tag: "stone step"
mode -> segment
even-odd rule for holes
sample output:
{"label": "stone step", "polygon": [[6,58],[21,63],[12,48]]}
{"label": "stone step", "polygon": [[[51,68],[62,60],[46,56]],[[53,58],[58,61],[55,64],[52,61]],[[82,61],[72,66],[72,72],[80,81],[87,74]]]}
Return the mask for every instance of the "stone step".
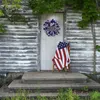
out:
{"label": "stone step", "polygon": [[[7,85],[4,86],[2,88],[0,88],[0,100],[5,100],[3,98],[6,98],[6,97],[14,97],[14,96],[21,95],[21,93],[25,93],[25,96],[27,96],[28,98],[32,98],[32,100],[33,100],[34,97],[34,100],[37,100],[37,98],[39,96],[45,97],[48,98],[48,100],[57,100],[57,97],[59,95],[59,93],[63,93],[59,91],[59,92],[55,92],[54,94],[53,92],[49,92],[49,93],[46,92],[46,93],[41,93],[39,91],[34,93],[33,92],[23,91],[23,90],[19,90],[19,91],[17,91],[16,93],[12,91],[10,89],[9,90]],[[77,91],[73,91],[73,93],[77,94],[80,97],[82,98],[82,100],[84,99],[84,100],[89,100],[88,98],[89,98],[89,92],[77,92]],[[27,95],[26,93],[28,93]],[[85,97],[86,99],[84,99]],[[65,92],[64,93],[65,93]],[[23,95],[23,94],[22,94]],[[28,99],[29,100],[29,99]],[[31,99],[30,100],[31,100]]]}
{"label": "stone step", "polygon": [[35,84],[27,84],[21,83],[21,80],[14,80],[8,87],[9,89],[15,91],[15,92],[19,90],[20,89],[27,90],[33,92],[38,92],[36,91],[43,92],[57,92],[61,89],[66,89],[71,88],[75,90],[78,90],[86,88],[93,90],[97,90],[100,89],[100,84],[92,80],[91,80],[87,83],[70,83],[56,84],[39,84],[41,83]]}
{"label": "stone step", "polygon": [[60,72],[61,73],[57,72],[28,72],[24,73],[24,74],[22,78],[22,82],[28,84],[38,84],[39,83],[44,84],[48,84],[48,83],[53,84],[57,84],[60,83],[58,84],[67,83],[83,83],[87,82],[88,79],[87,76],[84,75],[79,73],[74,73]]}

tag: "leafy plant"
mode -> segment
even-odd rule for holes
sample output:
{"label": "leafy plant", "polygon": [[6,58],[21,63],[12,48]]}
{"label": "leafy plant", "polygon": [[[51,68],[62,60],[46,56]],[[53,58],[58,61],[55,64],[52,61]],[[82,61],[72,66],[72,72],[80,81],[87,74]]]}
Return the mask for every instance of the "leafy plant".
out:
{"label": "leafy plant", "polygon": [[37,100],[47,100],[49,99],[44,96],[43,97],[41,96],[37,96]]}
{"label": "leafy plant", "polygon": [[29,6],[33,11],[33,13],[37,14],[50,13],[54,12],[59,9],[61,9],[64,5],[64,0],[29,0],[28,3],[29,1]]}
{"label": "leafy plant", "polygon": [[100,92],[94,91],[96,92],[92,92],[90,95],[90,100],[100,100]]}
{"label": "leafy plant", "polygon": [[[100,100],[100,92],[95,91],[89,94],[89,98],[87,99],[88,98],[80,99],[79,96],[74,93],[73,93],[72,89],[68,89],[67,91],[64,91],[61,89],[58,95],[55,99],[49,99],[46,97],[45,96],[43,97],[39,95],[40,96],[37,96],[36,100]],[[18,90],[18,93],[17,91],[16,96],[9,98],[10,97],[4,98],[2,99],[4,100],[34,100],[34,98],[29,98],[28,95],[30,93],[24,90]]]}
{"label": "leafy plant", "polygon": [[66,94],[65,96],[66,92],[64,92],[62,88],[61,90],[60,88],[59,93],[56,99],[57,100],[66,100]]}
{"label": "leafy plant", "polygon": [[0,16],[3,16],[4,14],[2,10],[0,10]]}
{"label": "leafy plant", "polygon": [[82,13],[82,19],[83,20],[79,21],[78,26],[82,28],[83,28],[87,27],[89,23],[94,21],[94,22],[100,18],[99,16],[100,12],[99,8],[98,10],[97,2],[94,0],[41,0],[43,1],[39,0],[31,0],[27,1],[29,2],[29,7],[34,11],[32,12],[36,14],[51,13],[56,12],[58,10],[66,8],[66,6],[70,7],[68,6],[72,7],[73,10],[77,11],[81,11]]}
{"label": "leafy plant", "polygon": [[88,86],[84,86],[81,90],[84,92],[88,92],[89,89]]}
{"label": "leafy plant", "polygon": [[96,50],[100,52],[100,45],[96,45]]}
{"label": "leafy plant", "polygon": [[73,93],[72,90],[73,89],[68,89],[68,90],[64,92],[62,91],[60,91],[58,95],[56,100],[80,100],[79,96]]}
{"label": "leafy plant", "polygon": [[6,32],[6,30],[3,24],[0,24],[0,31],[1,33],[4,32],[2,33]]}
{"label": "leafy plant", "polygon": [[[8,97],[3,99],[4,100],[30,100],[30,99],[29,97],[28,99],[28,92],[24,90],[18,90],[18,93],[17,91],[16,96],[10,97],[12,98]],[[35,99],[31,99],[32,100],[33,100]]]}
{"label": "leafy plant", "polygon": [[[21,21],[23,22],[26,22],[26,18],[22,15],[19,13],[18,12],[21,8],[21,1],[23,0],[2,0],[2,6],[0,8],[0,17],[5,17],[11,22],[15,22],[13,23]],[[1,23],[0,26],[0,32],[2,33],[6,32],[6,30],[4,26],[5,25]]]}

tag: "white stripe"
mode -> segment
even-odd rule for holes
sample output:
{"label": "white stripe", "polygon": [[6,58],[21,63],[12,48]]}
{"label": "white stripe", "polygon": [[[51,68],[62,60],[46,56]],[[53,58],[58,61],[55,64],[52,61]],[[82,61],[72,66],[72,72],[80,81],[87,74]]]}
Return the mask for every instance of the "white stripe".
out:
{"label": "white stripe", "polygon": [[61,59],[59,59],[60,63],[63,69],[63,63]]}
{"label": "white stripe", "polygon": [[59,70],[61,70],[61,67],[60,67],[58,62],[57,59],[54,59],[56,63]]}
{"label": "white stripe", "polygon": [[57,50],[58,56],[60,59],[60,54],[58,49]]}
{"label": "white stripe", "polygon": [[[64,48],[64,51],[65,49],[67,59],[66,60],[66,65],[67,67],[70,62],[70,58],[68,50],[68,48]],[[69,58],[69,63],[68,61]]]}
{"label": "white stripe", "polygon": [[63,50],[61,48],[60,52],[61,50],[62,62],[62,66],[64,69],[64,62],[65,62]]}
{"label": "white stripe", "polygon": [[[59,57],[59,52],[57,47],[55,54],[55,58],[57,58],[57,59],[61,57]],[[56,53],[57,51],[57,55]],[[58,57],[57,56],[58,53]]]}

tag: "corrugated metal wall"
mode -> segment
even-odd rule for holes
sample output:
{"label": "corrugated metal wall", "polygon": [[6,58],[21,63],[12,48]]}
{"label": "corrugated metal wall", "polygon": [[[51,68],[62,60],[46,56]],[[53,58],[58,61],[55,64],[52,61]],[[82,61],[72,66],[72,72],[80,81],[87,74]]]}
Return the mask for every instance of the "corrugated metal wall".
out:
{"label": "corrugated metal wall", "polygon": [[[100,45],[100,20],[96,22],[98,23],[95,24],[95,28],[96,40],[96,45]],[[100,72],[100,52],[96,51],[96,71],[99,72]]]}
{"label": "corrugated metal wall", "polygon": [[[39,65],[39,58],[40,58],[39,54],[40,52],[39,47],[40,43],[39,38],[40,40],[39,27],[39,22],[38,17],[34,15],[33,17],[32,12],[32,11],[27,8],[27,6],[23,6],[23,10],[19,11],[29,20],[28,22],[31,26],[31,27],[21,22],[16,23],[16,25],[14,25],[11,23],[5,18],[0,18],[0,23],[5,23],[7,27],[7,31],[8,30],[6,35],[1,35],[0,38],[0,72],[12,72],[29,71],[38,70],[40,66]],[[93,39],[92,35],[91,26],[90,26],[86,29],[80,29],[77,25],[77,23],[80,19],[81,21],[81,15],[80,13],[76,13],[71,10],[67,10],[65,17],[66,16],[64,39],[65,41],[69,41],[71,46],[71,51],[70,55],[71,59],[71,70],[74,71],[85,72],[89,72],[93,71]],[[100,33],[99,35],[100,29],[100,21],[98,21],[95,25],[96,38],[96,42],[99,46],[100,42]],[[100,69],[100,61],[99,63],[100,57],[100,53],[96,51],[97,57],[96,65],[96,69],[99,73]]]}
{"label": "corrugated metal wall", "polygon": [[5,35],[0,35],[0,72],[13,72],[17,71],[15,72],[24,71],[37,70],[38,68],[38,43],[39,45],[38,41],[39,25],[38,17],[34,15],[33,17],[32,12],[31,10],[27,8],[28,7],[24,5],[22,10],[20,10],[20,13],[26,17],[27,20],[28,18],[28,24],[32,25],[31,26],[30,28],[27,24],[25,24],[22,22],[17,22],[16,25],[13,25],[13,23],[11,23],[5,18],[0,18],[0,23],[5,23],[5,24],[7,28],[7,34]]}
{"label": "corrugated metal wall", "polygon": [[70,10],[68,10],[66,14],[66,20],[65,27],[66,25],[65,29],[66,28],[65,34],[66,32],[65,36],[65,40],[69,41],[71,46],[71,51],[70,55],[71,59],[71,70],[73,71],[88,72],[93,71],[93,39],[91,31],[91,27],[89,25],[89,27],[85,29],[81,29],[77,26],[77,22],[81,20],[81,13],[76,13]]}

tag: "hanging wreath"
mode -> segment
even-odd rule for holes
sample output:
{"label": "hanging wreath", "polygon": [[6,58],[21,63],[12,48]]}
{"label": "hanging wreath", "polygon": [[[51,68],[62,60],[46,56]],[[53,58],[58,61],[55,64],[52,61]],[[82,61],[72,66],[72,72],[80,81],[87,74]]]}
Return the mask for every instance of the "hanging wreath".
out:
{"label": "hanging wreath", "polygon": [[44,28],[43,28],[48,36],[54,36],[59,34],[60,27],[59,26],[59,25],[56,20],[52,19],[53,20],[48,20],[43,24]]}

